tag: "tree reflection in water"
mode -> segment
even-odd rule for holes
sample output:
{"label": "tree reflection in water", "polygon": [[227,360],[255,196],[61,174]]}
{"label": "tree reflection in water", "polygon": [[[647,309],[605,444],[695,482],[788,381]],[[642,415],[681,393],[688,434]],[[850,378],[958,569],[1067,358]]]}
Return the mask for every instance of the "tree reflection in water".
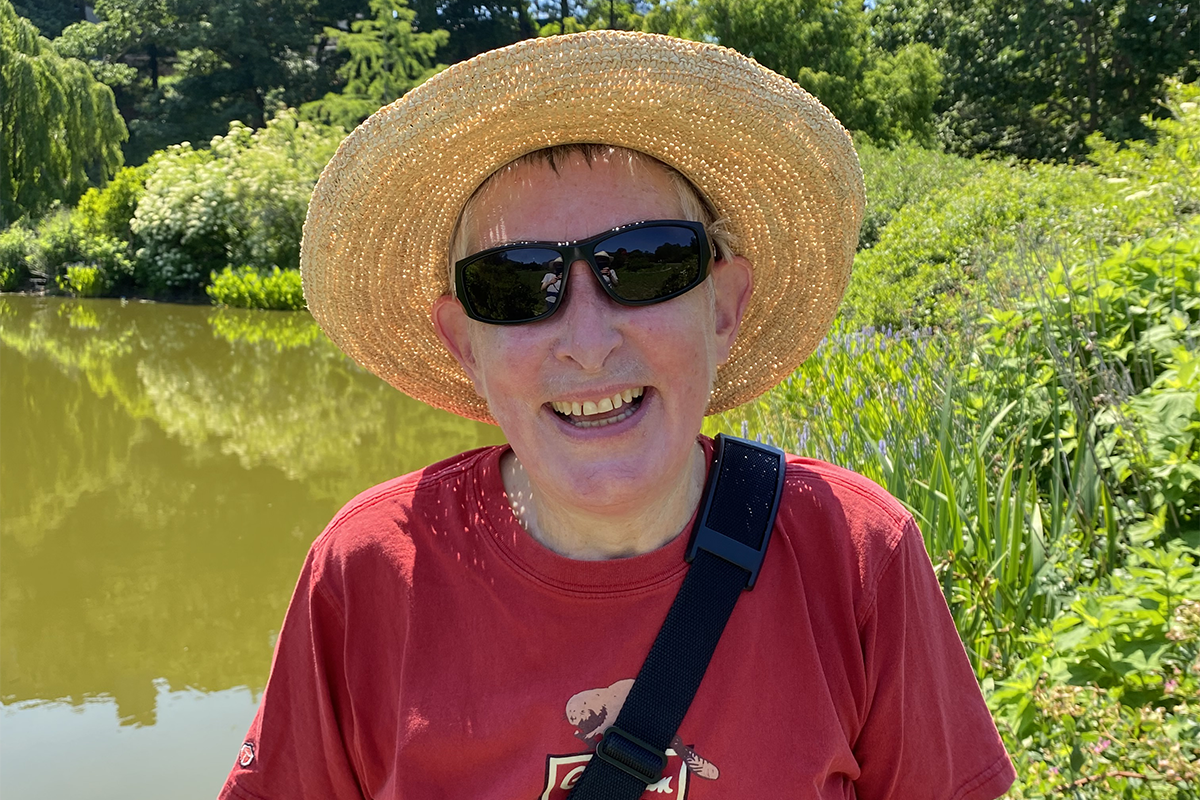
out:
{"label": "tree reflection in water", "polygon": [[375,483],[474,447],[501,441],[499,430],[442,413],[405,397],[350,362],[326,340],[306,314],[222,311],[207,308],[7,296],[0,299],[0,412],[4,436],[0,456],[0,698],[6,704],[112,696],[123,724],[154,725],[156,685],[214,691],[245,685],[257,693],[265,682],[273,640],[308,545],[343,503]]}

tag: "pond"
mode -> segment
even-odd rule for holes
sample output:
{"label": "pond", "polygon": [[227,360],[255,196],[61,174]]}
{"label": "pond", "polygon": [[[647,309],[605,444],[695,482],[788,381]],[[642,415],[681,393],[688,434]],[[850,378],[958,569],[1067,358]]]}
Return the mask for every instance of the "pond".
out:
{"label": "pond", "polygon": [[309,545],[341,506],[367,487],[465,450],[503,441],[498,429],[440,412],[400,394],[344,357],[305,314],[8,295],[0,299],[0,797],[12,800],[138,798],[177,800],[215,797],[235,759],[268,675],[274,639]]}

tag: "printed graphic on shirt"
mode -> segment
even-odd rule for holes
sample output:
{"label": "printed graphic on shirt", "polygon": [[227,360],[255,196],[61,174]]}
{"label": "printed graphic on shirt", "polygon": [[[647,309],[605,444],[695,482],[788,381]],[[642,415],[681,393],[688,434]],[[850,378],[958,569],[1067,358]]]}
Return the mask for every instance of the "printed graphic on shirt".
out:
{"label": "printed graphic on shirt", "polygon": [[[547,756],[547,777],[544,791],[538,800],[565,800],[581,776],[588,761],[593,757],[592,752],[561,756]],[[668,760],[661,780],[647,787],[646,792],[653,797],[660,797],[664,800],[682,800],[687,797],[689,771],[683,759],[672,749],[668,749],[666,753]]]}
{"label": "printed graphic on shirt", "polygon": [[[567,702],[565,712],[567,721],[575,728],[573,735],[588,745],[590,752],[572,755],[548,756],[546,785],[540,800],[564,799],[579,778],[606,730],[614,724],[634,682],[634,679],[624,679],[604,688],[586,690],[573,695]],[[649,787],[647,791],[674,798],[686,797],[689,773],[701,778],[715,780],[720,776],[718,768],[681,741],[677,734],[666,751],[668,762],[662,780]]]}
{"label": "printed graphic on shirt", "polygon": [[239,754],[237,762],[243,768],[247,767],[253,762],[255,754],[254,747],[252,742],[247,741],[242,744]]}

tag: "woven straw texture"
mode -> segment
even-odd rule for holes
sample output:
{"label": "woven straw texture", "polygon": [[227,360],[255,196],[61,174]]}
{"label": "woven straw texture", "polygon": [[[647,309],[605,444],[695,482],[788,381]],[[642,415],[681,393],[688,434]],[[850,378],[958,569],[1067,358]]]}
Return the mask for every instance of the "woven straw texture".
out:
{"label": "woven straw texture", "polygon": [[436,298],[449,292],[448,253],[451,234],[465,201],[493,171],[525,153],[551,145],[588,142],[621,146],[651,155],[687,176],[709,199],[754,267],[755,289],[730,359],[719,370],[708,413],[721,412],[753,399],[783,379],[811,353],[829,329],[849,277],[864,205],[863,176],[848,134],[828,110],[799,86],[728,48],[648,34],[596,31],[521,42],[452,66],[373,115],[348,136],[325,169],[313,193],[304,229],[301,260],[304,293],[313,316],[334,342],[360,364],[411,397],[471,419],[493,422],[483,399],[434,333],[429,311]]}

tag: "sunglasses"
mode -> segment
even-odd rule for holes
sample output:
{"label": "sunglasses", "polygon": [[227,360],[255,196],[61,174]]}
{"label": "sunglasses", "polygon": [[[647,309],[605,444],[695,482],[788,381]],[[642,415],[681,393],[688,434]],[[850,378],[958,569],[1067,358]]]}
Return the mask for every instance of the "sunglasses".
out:
{"label": "sunglasses", "polygon": [[549,318],[565,301],[571,263],[585,260],[607,295],[619,304],[630,306],[648,305],[672,299],[700,285],[707,276],[714,256],[703,223],[675,220],[655,220],[621,226],[587,239],[571,242],[519,242],[488,249],[462,259],[455,264],[456,294],[468,316],[482,322],[494,324],[520,324]]}

